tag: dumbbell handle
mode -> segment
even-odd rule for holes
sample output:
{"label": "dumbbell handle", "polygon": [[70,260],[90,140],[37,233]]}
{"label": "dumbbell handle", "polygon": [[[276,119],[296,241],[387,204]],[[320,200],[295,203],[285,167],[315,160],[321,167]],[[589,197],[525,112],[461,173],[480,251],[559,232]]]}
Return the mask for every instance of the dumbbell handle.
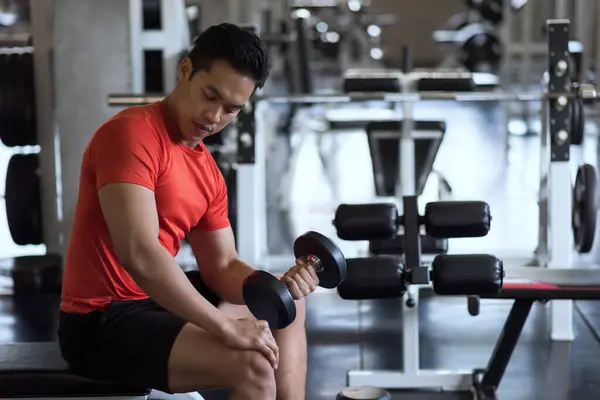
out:
{"label": "dumbbell handle", "polygon": [[308,263],[312,265],[317,273],[323,272],[323,268],[321,260],[318,257],[314,255],[309,255],[304,258],[308,261]]}

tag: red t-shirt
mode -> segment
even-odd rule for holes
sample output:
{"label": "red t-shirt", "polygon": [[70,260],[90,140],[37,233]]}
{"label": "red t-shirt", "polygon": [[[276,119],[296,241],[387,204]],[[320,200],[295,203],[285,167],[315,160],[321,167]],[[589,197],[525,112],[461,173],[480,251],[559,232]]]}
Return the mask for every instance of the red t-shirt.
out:
{"label": "red t-shirt", "polygon": [[195,227],[207,230],[221,229],[229,226],[226,185],[223,177],[210,153],[201,142],[194,150],[179,142],[174,142],[169,135],[164,118],[166,112],[162,102],[149,105],[132,107],[120,112],[103,124],[94,134],[83,155],[79,188],[79,193],[64,271],[61,310],[72,313],[84,313],[107,307],[112,300],[130,300],[148,298],[147,294],[139,287],[118,261],[99,203],[98,190],[106,184],[124,182],[142,185],[154,191],[156,200],[159,222],[159,242],[174,256],[179,252],[181,239]]}

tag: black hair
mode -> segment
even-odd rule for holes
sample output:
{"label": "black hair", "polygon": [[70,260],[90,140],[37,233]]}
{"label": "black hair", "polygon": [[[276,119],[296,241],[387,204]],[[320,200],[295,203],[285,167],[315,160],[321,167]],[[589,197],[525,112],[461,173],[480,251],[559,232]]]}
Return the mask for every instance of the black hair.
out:
{"label": "black hair", "polygon": [[230,23],[224,23],[207,28],[195,41],[194,45],[189,54],[192,64],[192,73],[190,79],[198,70],[209,71],[214,61],[222,60],[227,62],[238,71],[248,76],[254,80],[257,88],[262,88],[270,75],[271,67],[266,46],[255,33]]}

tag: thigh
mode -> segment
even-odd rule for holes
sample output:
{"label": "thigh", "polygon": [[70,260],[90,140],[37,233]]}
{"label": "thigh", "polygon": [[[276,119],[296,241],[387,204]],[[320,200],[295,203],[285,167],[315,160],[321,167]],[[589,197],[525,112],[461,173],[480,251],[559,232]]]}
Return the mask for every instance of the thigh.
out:
{"label": "thigh", "polygon": [[248,318],[255,319],[255,318],[250,311],[246,305],[239,305],[230,303],[223,301],[221,301],[218,307],[220,311],[229,316],[233,318],[238,319]]}
{"label": "thigh", "polygon": [[76,324],[61,323],[63,355],[76,373],[91,378],[121,383],[133,387],[158,389],[164,391],[168,390],[168,362],[173,344],[185,324],[184,320],[163,309],[152,300],[113,302],[108,309],[101,313],[95,322],[95,332],[91,332],[91,327],[87,327],[86,338],[81,336],[81,331],[77,332]]}

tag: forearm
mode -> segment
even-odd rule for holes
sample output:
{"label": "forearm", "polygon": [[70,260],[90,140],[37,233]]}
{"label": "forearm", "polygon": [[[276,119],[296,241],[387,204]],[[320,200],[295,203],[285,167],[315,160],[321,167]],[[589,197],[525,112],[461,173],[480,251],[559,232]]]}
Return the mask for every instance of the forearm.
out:
{"label": "forearm", "polygon": [[222,300],[232,304],[241,305],[245,304],[243,297],[242,290],[243,282],[255,269],[239,259],[233,259],[226,268],[224,268],[222,274],[216,274],[213,282],[206,282]]}
{"label": "forearm", "polygon": [[189,281],[185,274],[168,251],[158,244],[139,252],[129,260],[130,264],[126,269],[139,286],[158,304],[174,314],[195,325],[211,333],[219,334],[228,318],[201,295],[197,291]]}

